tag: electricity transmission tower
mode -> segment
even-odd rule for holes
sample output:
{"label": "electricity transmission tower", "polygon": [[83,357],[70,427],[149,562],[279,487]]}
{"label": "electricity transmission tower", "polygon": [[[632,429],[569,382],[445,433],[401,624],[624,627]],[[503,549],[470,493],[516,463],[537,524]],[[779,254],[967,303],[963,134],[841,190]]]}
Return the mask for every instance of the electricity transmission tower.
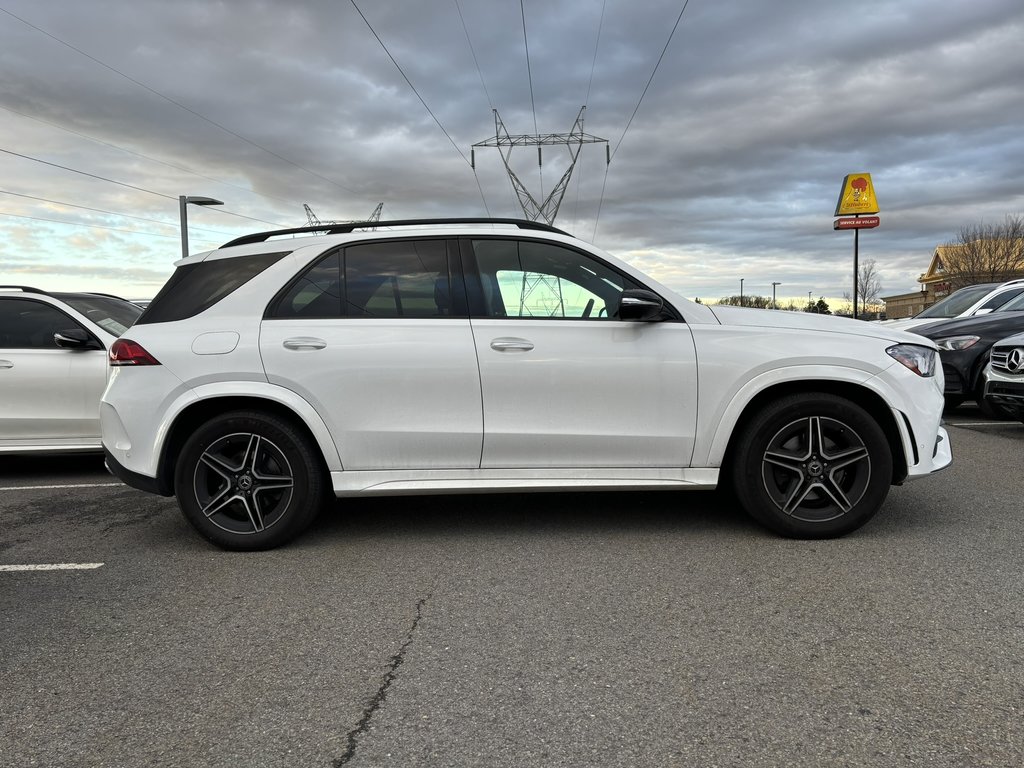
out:
{"label": "electricity transmission tower", "polygon": [[[307,203],[303,205],[310,226],[325,225],[348,223],[353,223],[351,222],[325,221],[319,220]],[[383,204],[381,201],[376,207],[369,217],[364,221],[371,222],[375,222],[379,221],[382,210]]]}
{"label": "electricity transmission tower", "polygon": [[[588,143],[606,143],[606,161],[610,163],[608,143],[606,139],[584,133],[583,123],[586,106],[582,106],[570,133],[531,135],[510,135],[504,125],[497,110],[494,108],[495,136],[475,144],[471,147],[471,165],[475,170],[475,147],[498,147],[506,170],[524,213],[528,219],[535,221],[541,218],[550,225],[554,222],[583,144]],[[564,145],[568,148],[570,159],[569,165],[558,182],[541,202],[531,194],[510,166],[510,157],[514,147],[537,146],[538,166],[542,165],[541,147],[548,145]]]}

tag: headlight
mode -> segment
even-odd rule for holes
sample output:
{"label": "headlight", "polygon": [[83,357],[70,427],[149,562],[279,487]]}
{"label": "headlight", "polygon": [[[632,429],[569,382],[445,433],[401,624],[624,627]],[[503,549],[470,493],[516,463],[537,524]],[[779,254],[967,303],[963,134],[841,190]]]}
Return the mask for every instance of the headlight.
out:
{"label": "headlight", "polygon": [[972,346],[979,341],[980,337],[971,335],[963,336],[949,337],[937,340],[936,343],[940,350],[949,351],[956,351],[966,349]]}
{"label": "headlight", "polygon": [[937,368],[937,354],[932,348],[910,344],[899,344],[886,349],[886,353],[918,375],[924,377],[933,377]]}

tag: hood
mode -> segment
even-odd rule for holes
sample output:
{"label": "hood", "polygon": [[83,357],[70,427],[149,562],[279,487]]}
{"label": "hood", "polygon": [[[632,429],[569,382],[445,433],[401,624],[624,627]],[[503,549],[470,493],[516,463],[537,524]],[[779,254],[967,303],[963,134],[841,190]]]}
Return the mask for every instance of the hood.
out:
{"label": "hood", "polygon": [[835,316],[783,310],[757,309],[724,305],[710,305],[709,307],[723,325],[794,329],[857,335],[900,343],[921,343],[920,337],[908,332],[886,326],[880,323]]}
{"label": "hood", "polygon": [[932,339],[971,334],[987,337],[1001,338],[1024,331],[1024,311],[1006,311],[971,317],[935,322],[913,328],[913,332]]}

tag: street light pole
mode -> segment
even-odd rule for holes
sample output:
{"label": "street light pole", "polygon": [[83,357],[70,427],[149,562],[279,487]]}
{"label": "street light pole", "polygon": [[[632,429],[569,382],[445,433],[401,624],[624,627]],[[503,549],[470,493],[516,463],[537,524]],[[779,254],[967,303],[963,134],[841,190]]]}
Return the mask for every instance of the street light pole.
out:
{"label": "street light pole", "polygon": [[772,296],[772,308],[777,310],[776,295],[776,287],[783,283],[776,281],[772,281],[772,288],[773,291]]}
{"label": "street light pole", "polygon": [[186,258],[189,254],[188,245],[187,210],[187,205],[190,204],[202,206],[223,205],[223,201],[207,197],[197,196],[185,196],[183,195],[179,197],[179,211],[181,235],[182,253],[182,258]]}

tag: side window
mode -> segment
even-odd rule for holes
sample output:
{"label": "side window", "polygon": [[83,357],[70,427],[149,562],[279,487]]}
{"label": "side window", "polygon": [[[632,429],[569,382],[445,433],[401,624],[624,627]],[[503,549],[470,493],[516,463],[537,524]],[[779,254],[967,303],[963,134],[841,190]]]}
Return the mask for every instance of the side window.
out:
{"label": "side window", "polygon": [[336,251],[322,259],[298,278],[275,303],[270,312],[270,317],[283,318],[336,318],[343,314],[340,251]]}
{"label": "side window", "polygon": [[407,317],[426,318],[466,315],[457,309],[453,300],[452,281],[449,272],[448,241],[440,240],[412,240],[362,244],[346,247],[344,254],[344,276],[346,313],[350,316],[363,316],[389,318]]}
{"label": "side window", "polygon": [[1024,293],[1024,287],[1021,288],[1002,292],[984,302],[979,309],[991,309],[996,310]]}
{"label": "side window", "polygon": [[488,317],[551,318],[600,320],[613,319],[620,295],[624,289],[639,287],[636,283],[589,256],[562,246],[538,242],[492,239],[473,240],[472,247],[482,284],[485,312]]}
{"label": "side window", "polygon": [[23,299],[2,299],[0,303],[0,348],[13,349],[59,349],[52,338],[56,332],[73,328],[84,330],[81,325],[63,312],[52,306],[43,302]]}

